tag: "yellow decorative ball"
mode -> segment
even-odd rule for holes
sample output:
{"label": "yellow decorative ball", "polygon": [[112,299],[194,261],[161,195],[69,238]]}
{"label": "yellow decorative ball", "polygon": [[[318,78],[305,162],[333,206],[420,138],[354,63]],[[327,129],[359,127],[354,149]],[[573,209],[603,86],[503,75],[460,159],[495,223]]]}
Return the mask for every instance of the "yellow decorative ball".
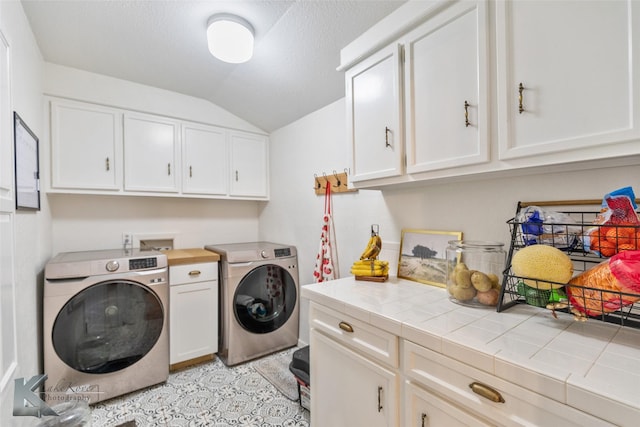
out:
{"label": "yellow decorative ball", "polygon": [[555,247],[539,244],[526,247],[518,251],[512,258],[512,270],[514,275],[525,278],[524,282],[531,287],[546,290],[560,288],[572,278],[573,274],[573,264],[568,255]]}

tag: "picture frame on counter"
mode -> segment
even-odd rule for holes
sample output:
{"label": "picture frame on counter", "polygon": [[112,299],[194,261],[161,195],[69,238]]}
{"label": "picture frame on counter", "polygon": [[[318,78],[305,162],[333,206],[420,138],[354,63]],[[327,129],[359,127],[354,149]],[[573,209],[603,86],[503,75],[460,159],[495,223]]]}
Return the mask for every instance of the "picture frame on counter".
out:
{"label": "picture frame on counter", "polygon": [[14,110],[14,138],[15,172],[15,195],[16,209],[21,210],[40,210],[39,159],[39,139],[21,118]]}
{"label": "picture frame on counter", "polygon": [[462,231],[441,231],[414,229],[402,229],[397,277],[440,287],[446,287],[447,266],[446,261],[446,249],[450,240],[462,240]]}

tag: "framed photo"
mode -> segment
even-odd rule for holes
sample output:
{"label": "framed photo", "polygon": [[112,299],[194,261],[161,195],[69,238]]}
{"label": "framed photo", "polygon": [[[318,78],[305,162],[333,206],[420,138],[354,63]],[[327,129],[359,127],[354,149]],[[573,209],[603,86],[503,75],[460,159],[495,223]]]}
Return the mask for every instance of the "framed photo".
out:
{"label": "framed photo", "polygon": [[446,287],[447,268],[446,263],[446,249],[450,240],[462,240],[462,232],[421,230],[413,229],[403,229],[401,236],[400,253],[397,277],[441,287]]}
{"label": "framed photo", "polygon": [[15,169],[16,209],[21,209],[40,210],[39,166],[39,141],[35,134],[33,133],[16,112],[14,112],[14,135]]}

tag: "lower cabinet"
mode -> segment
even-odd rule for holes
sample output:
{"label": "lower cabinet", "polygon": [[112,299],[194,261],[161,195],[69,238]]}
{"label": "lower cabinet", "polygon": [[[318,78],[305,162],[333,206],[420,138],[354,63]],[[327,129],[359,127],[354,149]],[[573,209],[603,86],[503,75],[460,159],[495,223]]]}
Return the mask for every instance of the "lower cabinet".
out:
{"label": "lower cabinet", "polygon": [[366,312],[358,311],[358,319],[347,314],[316,302],[310,302],[310,328],[311,422],[312,426],[392,426],[415,427],[488,426],[515,426],[604,427],[613,425],[549,397],[540,394],[402,338],[361,319]]}
{"label": "lower cabinet", "polygon": [[212,262],[174,266],[170,267],[170,365],[186,362],[205,356],[212,355],[218,351],[218,284],[217,263]]}
{"label": "lower cabinet", "polygon": [[351,317],[325,307],[312,303],[310,307],[310,319],[311,329],[310,338],[311,426],[358,426],[377,427],[398,425],[398,407],[400,383],[398,369],[398,341],[396,336]]}
{"label": "lower cabinet", "polygon": [[312,398],[311,425],[322,426],[358,426],[376,427],[378,426],[397,426],[398,374],[393,371],[380,365],[340,344],[316,330],[311,330],[311,347],[313,354],[313,367],[311,371],[311,394]]}

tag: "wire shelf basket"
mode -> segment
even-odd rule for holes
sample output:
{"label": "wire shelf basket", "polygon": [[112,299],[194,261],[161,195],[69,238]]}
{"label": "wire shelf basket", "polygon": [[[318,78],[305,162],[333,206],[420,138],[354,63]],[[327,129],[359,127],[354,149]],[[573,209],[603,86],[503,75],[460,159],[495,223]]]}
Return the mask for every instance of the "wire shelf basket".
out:
{"label": "wire shelf basket", "polygon": [[[640,329],[640,290],[637,294],[631,289],[609,288],[597,281],[589,281],[578,286],[548,281],[541,282],[533,278],[516,276],[512,268],[512,257],[521,249],[536,244],[552,246],[566,253],[573,263],[574,277],[589,270],[608,267],[609,258],[622,250],[640,250],[640,225],[593,225],[601,211],[591,210],[571,210],[575,206],[601,205],[599,200],[582,200],[580,201],[546,202],[519,202],[514,217],[507,221],[510,228],[511,238],[497,311],[499,312],[519,304],[526,304],[549,309],[555,317],[557,312],[573,313],[579,320],[593,319]],[[530,206],[551,206],[564,207],[557,212],[562,214],[563,222],[547,223],[543,221],[533,224],[520,218],[521,211]],[[609,233],[617,239],[625,238],[624,245],[621,240],[613,249],[598,240],[595,252],[593,240],[589,236]]]}

